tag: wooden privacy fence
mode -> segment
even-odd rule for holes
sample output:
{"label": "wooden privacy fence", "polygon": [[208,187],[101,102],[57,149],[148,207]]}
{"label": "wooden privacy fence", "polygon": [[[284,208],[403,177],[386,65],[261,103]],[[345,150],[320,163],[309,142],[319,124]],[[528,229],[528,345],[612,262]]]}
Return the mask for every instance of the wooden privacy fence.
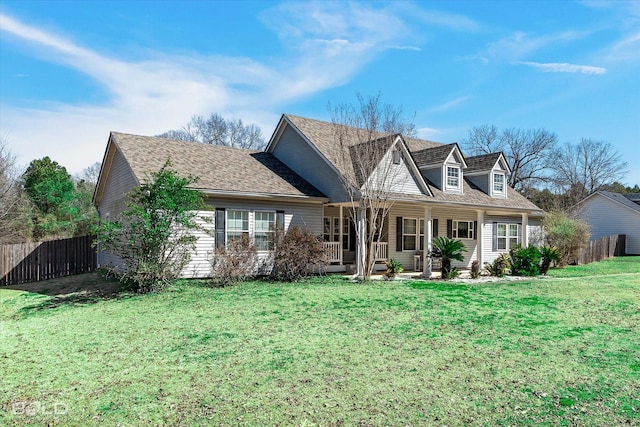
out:
{"label": "wooden privacy fence", "polygon": [[40,242],[30,242],[0,246],[0,286],[14,285],[95,271],[96,265],[96,249],[92,246],[93,236],[83,236],[73,238]]}
{"label": "wooden privacy fence", "polygon": [[587,246],[583,249],[578,260],[578,264],[586,264],[603,260],[603,259],[615,256],[624,256],[626,251],[626,235],[610,235],[589,242]]}

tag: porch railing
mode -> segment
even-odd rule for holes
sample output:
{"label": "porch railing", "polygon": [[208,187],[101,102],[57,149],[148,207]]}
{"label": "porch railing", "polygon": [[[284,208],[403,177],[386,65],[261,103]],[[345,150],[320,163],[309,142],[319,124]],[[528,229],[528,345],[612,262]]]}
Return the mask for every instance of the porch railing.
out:
{"label": "porch railing", "polygon": [[374,245],[375,257],[375,261],[387,261],[388,259],[388,243],[386,242],[375,242]]}
{"label": "porch railing", "polygon": [[336,262],[342,262],[342,251],[341,242],[323,242],[325,254],[325,261],[329,263]]}

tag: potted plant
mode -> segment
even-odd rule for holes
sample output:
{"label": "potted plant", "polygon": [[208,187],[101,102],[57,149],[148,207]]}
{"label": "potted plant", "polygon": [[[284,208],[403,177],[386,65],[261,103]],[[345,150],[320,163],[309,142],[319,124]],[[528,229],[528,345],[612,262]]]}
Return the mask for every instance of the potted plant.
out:
{"label": "potted plant", "polygon": [[397,274],[402,273],[404,270],[402,264],[397,260],[392,258],[386,262],[386,265],[387,269],[385,273],[385,278],[389,280],[391,280],[395,278]]}

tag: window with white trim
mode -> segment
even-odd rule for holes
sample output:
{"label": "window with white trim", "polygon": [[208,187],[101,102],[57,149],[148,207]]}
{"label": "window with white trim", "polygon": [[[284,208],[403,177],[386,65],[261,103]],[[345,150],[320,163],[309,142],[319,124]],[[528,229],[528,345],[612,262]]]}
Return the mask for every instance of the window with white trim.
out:
{"label": "window with white trim", "polygon": [[509,250],[520,242],[519,224],[514,224],[498,223],[496,227],[497,238],[496,236],[497,250],[499,251],[505,251]]}
{"label": "window with white trim", "polygon": [[241,239],[243,235],[249,236],[249,211],[231,210],[227,210],[226,229],[226,242],[228,243],[236,239]]}
{"label": "window with white trim", "polygon": [[[329,242],[338,242],[340,239],[340,217],[323,217],[323,240]],[[343,216],[342,229],[342,250],[349,250],[350,240],[350,219]]]}
{"label": "window with white trim", "polygon": [[474,225],[474,221],[460,221],[452,220],[452,237],[459,239],[474,239],[475,234]]}
{"label": "window with white trim", "polygon": [[254,213],[254,241],[259,251],[266,251],[273,250],[274,235],[276,226],[275,212],[270,212],[258,211]]}
{"label": "window with white trim", "polygon": [[416,250],[417,247],[418,231],[419,233],[417,221],[418,220],[410,218],[404,218],[403,221],[402,237],[403,239],[403,250]]}
{"label": "window with white trim", "polygon": [[494,193],[504,193],[505,177],[505,175],[501,173],[494,173],[493,176],[493,189]]}
{"label": "window with white trim", "polygon": [[459,188],[459,175],[460,171],[459,167],[455,166],[447,166],[447,187],[455,188]]}

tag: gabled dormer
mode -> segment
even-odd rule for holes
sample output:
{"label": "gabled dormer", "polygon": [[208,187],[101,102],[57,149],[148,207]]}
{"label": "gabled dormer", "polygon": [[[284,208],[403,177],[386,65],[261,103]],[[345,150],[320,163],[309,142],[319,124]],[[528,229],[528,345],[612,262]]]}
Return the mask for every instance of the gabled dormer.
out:
{"label": "gabled dormer", "polygon": [[441,190],[447,193],[462,193],[464,180],[463,171],[468,166],[463,156],[457,143],[450,144],[421,150],[413,153],[414,159],[424,177],[426,178]]}
{"label": "gabled dormer", "polygon": [[465,171],[466,177],[482,191],[494,198],[507,198],[508,175],[510,174],[510,169],[503,154],[501,153],[493,153],[466,158],[468,168]]}
{"label": "gabled dormer", "polygon": [[353,163],[356,182],[360,192],[382,189],[385,193],[391,193],[397,195],[424,195],[433,196],[414,161],[405,142],[400,134],[386,136],[348,147]]}

